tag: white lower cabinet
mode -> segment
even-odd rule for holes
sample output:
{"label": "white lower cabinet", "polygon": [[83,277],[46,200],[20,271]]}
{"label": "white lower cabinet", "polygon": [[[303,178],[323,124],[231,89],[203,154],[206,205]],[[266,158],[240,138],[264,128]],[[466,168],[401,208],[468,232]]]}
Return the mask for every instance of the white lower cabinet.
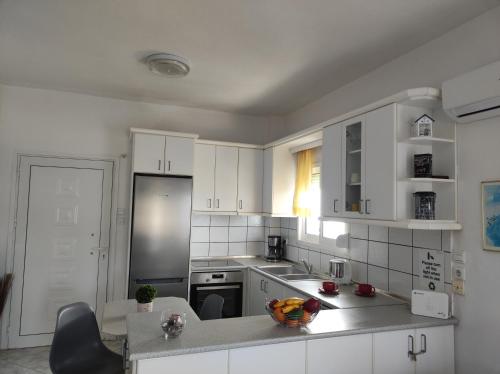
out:
{"label": "white lower cabinet", "polygon": [[[295,374],[306,374],[305,364],[306,360],[306,341],[257,346],[237,349],[229,350],[229,374],[274,374],[278,373]],[[207,373],[215,373],[215,371],[203,370]]]}
{"label": "white lower cabinet", "polygon": [[[394,331],[373,334],[373,374],[454,374],[454,326],[442,326],[429,328]],[[409,351],[416,353],[415,360],[412,360]]]}
{"label": "white lower cabinet", "polygon": [[278,283],[254,271],[250,271],[250,283],[248,291],[247,314],[250,315],[263,315],[267,314],[265,307],[265,301],[273,299],[282,299],[284,290],[285,287]]}
{"label": "white lower cabinet", "polygon": [[372,334],[363,334],[323,339],[311,340],[307,342],[307,374],[330,374],[334,373],[351,374],[372,374]]}
{"label": "white lower cabinet", "polygon": [[192,374],[207,373],[228,374],[228,350],[218,351],[171,356],[162,358],[156,358],[137,361],[133,368],[133,374],[164,374],[167,372],[175,372],[175,374]]}

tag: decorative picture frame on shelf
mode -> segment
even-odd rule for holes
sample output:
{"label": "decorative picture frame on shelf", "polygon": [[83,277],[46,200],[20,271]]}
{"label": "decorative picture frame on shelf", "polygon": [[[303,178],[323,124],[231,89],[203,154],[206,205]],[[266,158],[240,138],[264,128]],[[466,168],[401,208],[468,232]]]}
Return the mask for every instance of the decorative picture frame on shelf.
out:
{"label": "decorative picture frame on shelf", "polygon": [[495,180],[493,181],[485,181],[481,182],[482,221],[482,233],[483,249],[491,251],[500,251],[500,180]]}

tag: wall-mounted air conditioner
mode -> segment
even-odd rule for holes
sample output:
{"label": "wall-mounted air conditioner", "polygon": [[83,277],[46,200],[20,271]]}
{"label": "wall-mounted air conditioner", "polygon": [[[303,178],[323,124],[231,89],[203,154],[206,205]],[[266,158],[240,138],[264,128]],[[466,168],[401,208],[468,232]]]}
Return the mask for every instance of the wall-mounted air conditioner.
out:
{"label": "wall-mounted air conditioner", "polygon": [[500,61],[499,61],[447,81],[443,83],[442,88],[443,107],[449,116],[459,123],[466,123],[497,116],[500,116]]}

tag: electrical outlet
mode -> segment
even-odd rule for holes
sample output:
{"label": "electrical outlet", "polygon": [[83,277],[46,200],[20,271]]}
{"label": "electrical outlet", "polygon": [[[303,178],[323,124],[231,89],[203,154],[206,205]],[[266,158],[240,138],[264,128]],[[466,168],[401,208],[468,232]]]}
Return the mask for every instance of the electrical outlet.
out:
{"label": "electrical outlet", "polygon": [[455,279],[452,281],[452,285],[453,293],[460,295],[465,295],[464,286],[464,281],[460,279]]}

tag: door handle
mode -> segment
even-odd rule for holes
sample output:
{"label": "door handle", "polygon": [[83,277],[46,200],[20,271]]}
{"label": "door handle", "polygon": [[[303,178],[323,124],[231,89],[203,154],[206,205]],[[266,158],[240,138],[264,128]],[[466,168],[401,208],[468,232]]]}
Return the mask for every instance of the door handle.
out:
{"label": "door handle", "polygon": [[359,201],[359,212],[360,214],[364,214],[363,208],[364,202],[363,198],[362,200],[361,198]]}
{"label": "door handle", "polygon": [[371,214],[368,208],[368,204],[371,203],[371,199],[366,199],[365,202],[365,214]]}
{"label": "door handle", "polygon": [[172,170],[171,169],[171,162],[169,159],[168,164],[168,171]]}
{"label": "door handle", "polygon": [[426,336],[425,334],[421,334],[421,345],[420,352],[417,354],[421,354],[426,353]]}
{"label": "door handle", "polygon": [[213,199],[210,198],[208,199],[207,200],[207,206],[208,208],[212,208],[212,205],[211,200]]}
{"label": "door handle", "polygon": [[264,281],[262,278],[260,281],[260,290],[263,291],[264,291],[263,287],[263,283]]}
{"label": "door handle", "polygon": [[216,208],[219,208],[219,199],[217,199],[215,200],[216,204]]}
{"label": "door handle", "polygon": [[242,200],[239,200],[239,209],[242,209]]}
{"label": "door handle", "polygon": [[414,350],[414,338],[412,335],[408,335],[408,357],[409,357],[411,361],[416,361],[416,356]]}
{"label": "door handle", "polygon": [[161,168],[161,162],[163,161],[159,160],[158,161],[158,169],[160,172]]}
{"label": "door handle", "polygon": [[337,207],[336,207],[338,200],[339,199],[334,199],[333,205],[333,209],[334,213],[338,213]]}
{"label": "door handle", "polygon": [[267,285],[268,287],[268,283],[266,280],[264,283],[264,291],[267,295],[268,290]]}

